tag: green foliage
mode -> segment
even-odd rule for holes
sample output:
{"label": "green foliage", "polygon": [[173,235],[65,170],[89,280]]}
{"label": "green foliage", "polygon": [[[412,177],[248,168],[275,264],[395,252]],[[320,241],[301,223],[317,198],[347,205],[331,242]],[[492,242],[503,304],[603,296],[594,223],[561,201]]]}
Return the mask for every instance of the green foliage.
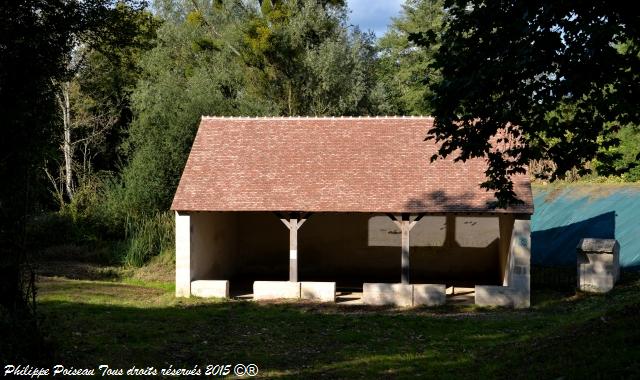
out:
{"label": "green foliage", "polygon": [[[620,129],[615,136],[620,142],[619,146],[602,149],[599,153],[599,159],[595,160],[594,165],[597,174],[601,176],[617,176],[627,182],[640,182],[640,128],[632,125],[628,125]],[[600,161],[604,158],[605,162]]]}
{"label": "green foliage", "polygon": [[124,148],[128,155],[128,163],[123,172],[124,189],[118,192],[122,199],[117,202],[132,216],[168,210],[194,138],[201,115],[239,115],[252,116],[282,114],[325,115],[354,115],[373,112],[372,90],[375,86],[373,72],[375,53],[370,36],[348,31],[345,25],[345,7],[337,2],[304,1],[262,2],[263,8],[244,7],[230,1],[211,6],[187,4],[182,7],[168,6],[172,15],[158,30],[157,46],[143,55],[140,64],[144,72],[132,96],[135,116]]}
{"label": "green foliage", "polygon": [[93,42],[84,46],[78,53],[81,57],[81,63],[71,81],[72,85],[76,89],[71,98],[72,103],[76,105],[74,140],[79,141],[75,146],[76,150],[82,153],[82,163],[85,168],[80,172],[113,171],[119,170],[118,164],[125,158],[120,148],[132,118],[130,96],[140,76],[139,60],[142,53],[153,47],[156,31],[160,22],[147,12],[132,12],[122,4],[118,4],[117,9],[127,17],[118,23],[118,27],[127,29],[127,38],[116,41]]}
{"label": "green foliage", "polygon": [[[129,156],[129,162],[123,172],[124,190],[120,193],[124,198],[121,202],[127,212],[136,215],[168,209],[202,115],[258,115],[271,113],[270,105],[265,101],[257,100],[247,92],[243,73],[237,57],[228,49],[202,49],[198,43],[206,38],[214,39],[208,25],[186,21],[176,24],[167,22],[158,30],[158,45],[143,56],[141,63],[143,74],[133,95],[133,108],[136,116],[129,130],[129,137],[124,147]],[[213,12],[209,17],[215,18],[215,25],[223,25],[219,29],[234,33],[233,23],[235,15],[224,12]],[[233,36],[222,35],[224,40],[232,40]]]}
{"label": "green foliage", "polygon": [[148,262],[149,258],[168,252],[173,252],[174,242],[174,221],[173,214],[169,212],[163,212],[139,219],[129,219],[126,223],[126,241],[128,246],[124,258],[123,263],[128,266],[138,267]]}
{"label": "green foliage", "polygon": [[376,102],[374,94],[375,80],[375,54],[372,35],[364,34],[357,30],[349,31],[346,25],[346,7],[341,1],[291,0],[272,2],[263,0],[261,10],[250,16],[245,28],[242,42],[244,59],[248,66],[255,93],[262,98],[274,101],[277,113],[284,115],[310,115],[314,116],[335,115],[356,115],[376,113]]}
{"label": "green foliage", "polygon": [[113,179],[109,177],[92,176],[85,179],[77,188],[76,195],[71,202],[64,204],[60,210],[40,214],[29,219],[26,225],[26,235],[28,239],[27,248],[33,252],[39,252],[49,247],[71,245],[95,248],[106,242],[113,242],[124,238],[124,221],[119,219],[120,208],[116,213],[107,208],[112,205],[108,202],[106,190]]}
{"label": "green foliage", "polygon": [[26,249],[25,221],[28,215],[35,213],[48,205],[46,186],[46,177],[41,169],[45,160],[55,149],[55,142],[51,137],[56,127],[53,79],[62,77],[66,71],[64,57],[71,49],[69,35],[79,27],[79,11],[77,2],[33,0],[19,0],[0,3],[0,84],[0,126],[2,134],[0,141],[0,176],[3,180],[0,190],[0,306],[11,312],[27,312],[34,307],[32,298],[33,284],[22,280],[28,275]]}
{"label": "green foliage", "polygon": [[[516,201],[510,176],[524,172],[529,160],[552,160],[556,165],[550,175],[551,179],[561,178],[574,168],[586,173],[585,164],[595,158],[600,149],[616,146],[615,133],[620,125],[640,122],[639,90],[640,72],[640,40],[634,8],[629,3],[577,3],[570,1],[510,2],[496,2],[447,0],[444,5],[449,15],[443,33],[439,36],[423,34],[416,39],[422,44],[440,43],[433,67],[442,72],[442,80],[430,85],[436,123],[430,137],[441,143],[439,157],[455,154],[460,161],[476,157],[488,157],[487,181],[481,186],[496,192],[502,207]],[[505,125],[518,126],[510,129],[511,139],[525,144],[513,144],[503,152],[493,152],[490,141]],[[550,115],[560,107],[570,109],[561,116]]]}
{"label": "green foliage", "polygon": [[[109,257],[101,257],[105,262],[136,267],[145,264],[151,257],[166,253],[172,252],[174,244],[173,213],[166,212],[151,214],[134,215],[125,211],[118,194],[117,183],[108,178],[93,178],[77,188],[76,197],[59,211],[45,213],[30,219],[27,225],[28,247],[31,251],[40,253],[58,246],[70,247],[75,246],[89,251],[108,250]],[[76,257],[77,261],[84,257]]]}
{"label": "green foliage", "polygon": [[303,113],[315,116],[372,114],[376,112],[375,101],[373,91],[375,79],[372,71],[375,53],[372,43],[372,36],[355,31],[348,36],[344,30],[340,35],[325,40],[314,50],[307,52],[303,63],[308,73],[304,75],[301,92],[302,102],[305,106],[299,108]]}
{"label": "green foliage", "polygon": [[[42,203],[46,204],[46,178],[41,168],[44,161],[56,148],[55,142],[51,137],[56,127],[54,92],[50,78],[59,78],[65,74],[64,56],[71,47],[67,37],[75,21],[73,4],[60,1],[36,1],[26,0],[0,3],[0,102],[0,127],[2,131],[0,149],[3,153],[0,162],[0,176],[4,179],[0,191],[0,250],[10,249],[15,251],[22,244],[20,232],[25,213],[37,212]],[[2,259],[10,255],[2,253]]]}
{"label": "green foliage", "polygon": [[[116,3],[106,0],[81,1],[75,0],[18,0],[0,2],[0,101],[0,125],[2,129],[0,171],[3,182],[0,188],[0,333],[3,337],[0,347],[0,357],[19,363],[26,359],[36,359],[46,347],[40,334],[35,314],[35,276],[29,265],[28,254],[31,247],[45,242],[57,231],[62,237],[71,229],[63,217],[54,216],[50,222],[42,222],[40,226],[57,225],[59,230],[43,230],[27,224],[34,216],[52,208],[48,190],[49,179],[44,170],[48,161],[55,161],[60,123],[56,100],[56,84],[68,80],[74,74],[69,65],[76,43],[93,47],[106,46],[115,47],[132,40],[127,20],[138,15],[142,6],[135,1],[120,1]],[[32,236],[43,240],[32,241]]]}
{"label": "green foliage", "polygon": [[[404,3],[402,12],[398,18],[394,18],[387,32],[377,42],[380,53],[378,60],[378,82],[379,90],[384,97],[383,112],[387,114],[404,115],[430,115],[433,110],[429,101],[432,94],[425,84],[429,82],[436,83],[440,80],[439,70],[433,68],[434,56],[439,47],[438,36],[442,31],[445,15],[443,0],[432,1],[428,0],[409,0]],[[431,33],[436,36],[436,41],[428,46],[423,46],[416,43],[414,36]]]}

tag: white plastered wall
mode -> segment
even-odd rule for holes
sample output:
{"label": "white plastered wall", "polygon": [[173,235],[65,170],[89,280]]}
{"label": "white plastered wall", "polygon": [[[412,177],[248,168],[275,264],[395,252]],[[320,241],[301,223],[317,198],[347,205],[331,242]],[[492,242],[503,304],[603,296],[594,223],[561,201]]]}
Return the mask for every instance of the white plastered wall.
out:
{"label": "white plastered wall", "polygon": [[191,293],[191,281],[198,280],[227,280],[232,276],[235,269],[237,238],[236,215],[232,213],[220,213],[202,212],[189,214],[176,212],[176,297],[189,297]]}

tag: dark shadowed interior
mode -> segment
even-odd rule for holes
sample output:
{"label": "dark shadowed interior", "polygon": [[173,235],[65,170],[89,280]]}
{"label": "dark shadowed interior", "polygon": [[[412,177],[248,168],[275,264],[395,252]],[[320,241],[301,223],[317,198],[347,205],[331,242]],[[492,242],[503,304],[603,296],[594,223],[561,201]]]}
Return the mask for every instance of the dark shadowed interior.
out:
{"label": "dark shadowed interior", "polygon": [[[387,215],[367,213],[316,213],[311,215],[298,231],[298,268],[300,281],[336,281],[339,288],[358,288],[365,282],[399,282],[401,274],[401,244],[400,231]],[[289,280],[289,230],[273,212],[202,212],[192,214],[193,230],[192,279],[229,279],[232,290],[250,286],[254,280]],[[501,285],[508,241],[500,241],[500,224],[498,216],[477,216],[469,214],[425,215],[410,232],[411,283],[440,283],[459,286],[488,285]],[[503,235],[510,239],[510,231],[503,231]]]}

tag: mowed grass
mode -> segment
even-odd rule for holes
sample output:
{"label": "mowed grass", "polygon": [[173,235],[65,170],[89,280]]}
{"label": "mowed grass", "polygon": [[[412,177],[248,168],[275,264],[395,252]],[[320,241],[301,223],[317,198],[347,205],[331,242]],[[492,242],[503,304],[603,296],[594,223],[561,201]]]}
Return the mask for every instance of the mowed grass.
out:
{"label": "mowed grass", "polygon": [[62,363],[66,366],[95,368],[101,364],[124,369],[132,367],[183,368],[220,364],[251,363],[258,365],[260,378],[414,378],[420,376],[434,378],[639,378],[640,373],[640,280],[636,274],[627,274],[621,285],[607,295],[576,294],[572,291],[533,291],[533,307],[529,310],[485,309],[469,306],[405,309],[301,303],[262,303],[197,299],[175,299],[171,284],[136,281],[86,281],[47,277],[40,279],[39,308],[55,352],[50,364]]}

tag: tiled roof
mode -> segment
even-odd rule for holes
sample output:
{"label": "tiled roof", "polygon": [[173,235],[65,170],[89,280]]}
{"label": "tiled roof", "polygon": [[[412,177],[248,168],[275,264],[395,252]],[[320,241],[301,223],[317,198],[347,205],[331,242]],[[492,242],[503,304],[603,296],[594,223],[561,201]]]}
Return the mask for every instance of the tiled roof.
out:
{"label": "tiled roof", "polygon": [[513,178],[516,192],[525,203],[508,209],[494,209],[490,206],[495,200],[493,193],[480,188],[486,166],[485,159],[473,159],[466,162],[454,162],[452,157],[430,162],[430,157],[438,150],[435,142],[423,141],[434,120],[428,117],[297,118],[239,118],[203,117],[171,207],[178,211],[267,211],[432,213],[445,212],[490,212],[531,214],[533,210],[531,187],[528,175],[518,175]]}

